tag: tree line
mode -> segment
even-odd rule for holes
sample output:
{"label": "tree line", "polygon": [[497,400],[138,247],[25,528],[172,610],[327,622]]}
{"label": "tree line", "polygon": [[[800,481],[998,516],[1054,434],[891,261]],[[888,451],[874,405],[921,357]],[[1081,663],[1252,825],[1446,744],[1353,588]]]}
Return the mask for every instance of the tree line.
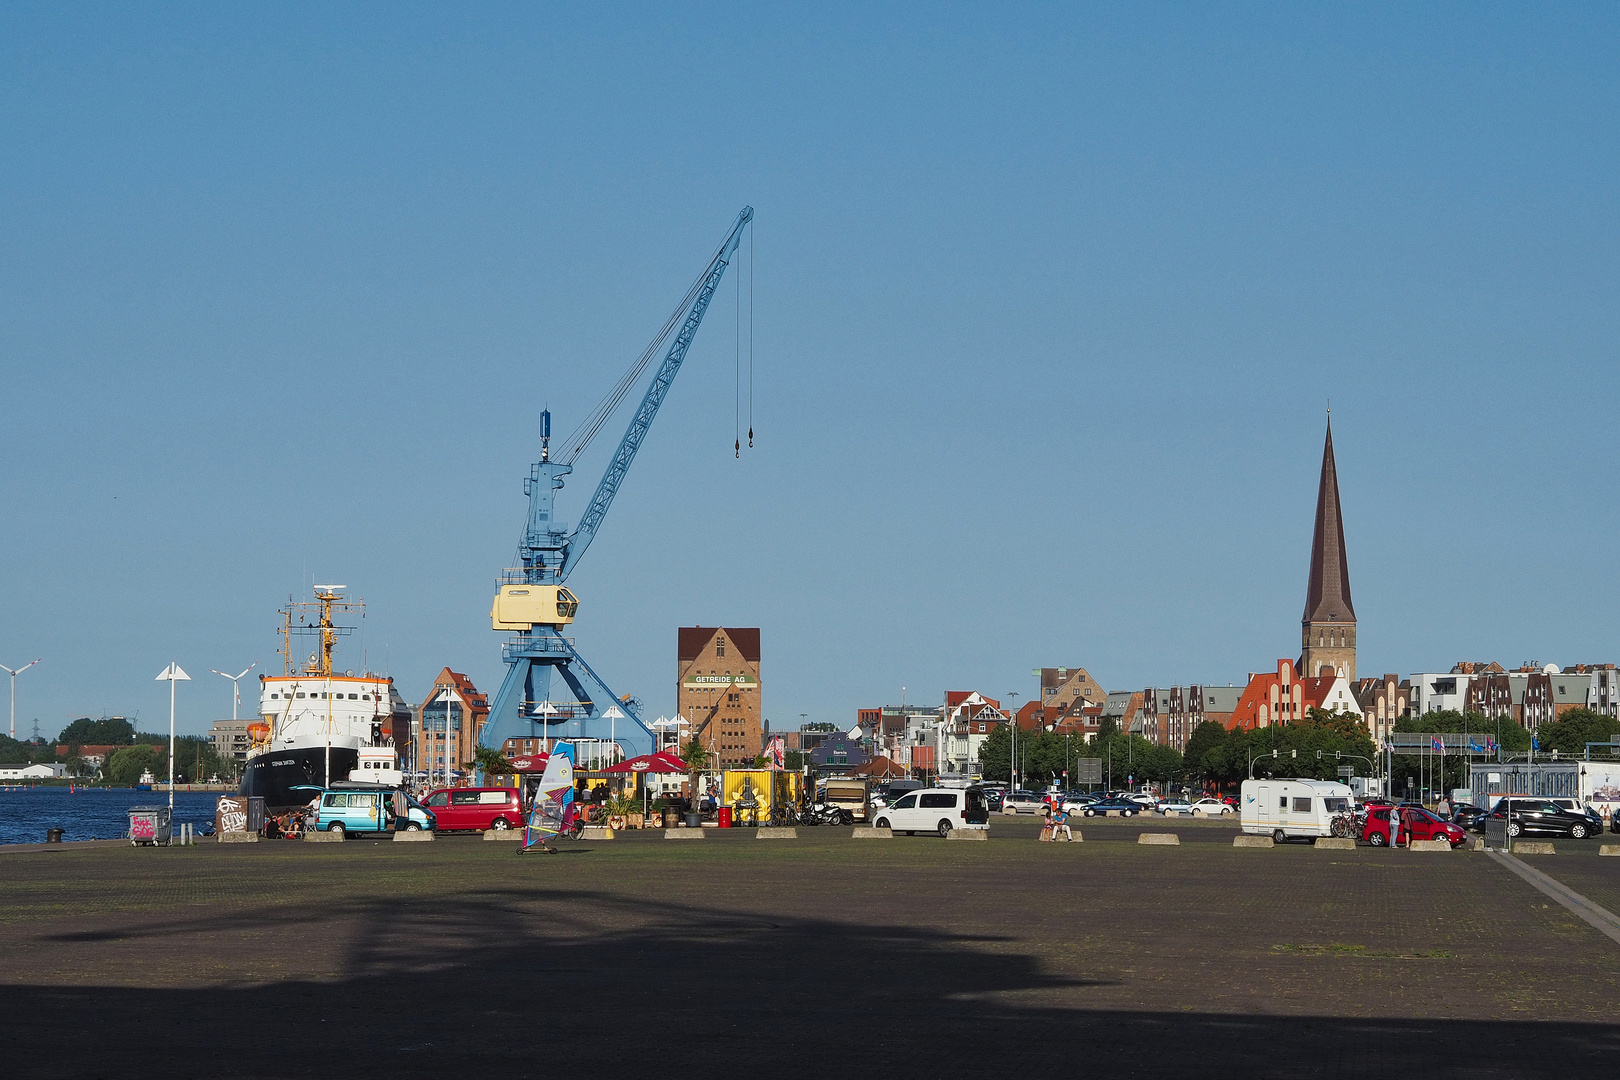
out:
{"label": "tree line", "polygon": [[[1105,717],[1099,735],[1089,743],[1083,736],[1044,732],[1019,732],[1017,740],[1018,771],[1021,780],[1034,787],[1062,781],[1065,769],[1074,778],[1079,757],[1104,759],[1104,786],[1119,787],[1143,782],[1170,783],[1186,782],[1204,788],[1234,783],[1253,775],[1332,779],[1340,766],[1352,766],[1360,776],[1378,773],[1376,747],[1359,716],[1312,709],[1304,719],[1288,724],[1242,731],[1208,720],[1191,732],[1184,752],[1153,742],[1140,735],[1120,731],[1114,718]],[[979,750],[984,779],[1009,781],[1013,739],[1008,725],[997,725]]]}
{"label": "tree line", "polygon": [[[21,741],[0,735],[0,764],[62,763],[70,776],[102,779],[117,786],[136,784],[143,773],[149,770],[157,780],[167,780],[168,735],[139,732],[129,720],[119,717],[94,719],[83,717],[70,722],[53,741]],[[185,783],[204,782],[212,777],[234,775],[234,763],[222,760],[211,739],[199,735],[177,736],[175,747],[175,781]],[[84,746],[115,746],[98,768],[92,767],[81,752]]]}

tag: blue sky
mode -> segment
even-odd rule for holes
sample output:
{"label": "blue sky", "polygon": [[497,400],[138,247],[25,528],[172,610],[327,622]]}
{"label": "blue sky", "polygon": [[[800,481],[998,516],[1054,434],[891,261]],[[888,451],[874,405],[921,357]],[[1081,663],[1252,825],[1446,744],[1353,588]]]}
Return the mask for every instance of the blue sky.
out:
{"label": "blue sky", "polygon": [[[182,731],[230,712],[230,686],[207,669],[278,668],[275,608],[316,581],[346,583],[369,607],[339,664],[387,669],[414,701],[447,663],[493,694],[504,668],[486,616],[495,573],[512,558],[543,406],[569,432],[639,353],[744,204],[754,205],[755,451],[733,458],[737,293],[728,279],[598,538],[574,575],[579,649],[618,692],[638,694],[650,715],[673,711],[677,625],[762,626],[766,717],[853,721],[856,707],[968,688],[1028,698],[1037,665],[1084,665],[1107,687],[1235,681],[1297,651],[1325,405],[1331,397],[1363,672],[1441,670],[1460,658],[1567,663],[1617,659],[1614,483],[1617,13],[1607,6],[531,5],[0,5],[0,15],[0,664],[46,659],[18,680],[19,734],[109,712],[166,722],[166,688],[152,677],[173,658],[198,680],[179,692]],[[621,413],[581,463],[559,506],[575,520],[627,418]]]}

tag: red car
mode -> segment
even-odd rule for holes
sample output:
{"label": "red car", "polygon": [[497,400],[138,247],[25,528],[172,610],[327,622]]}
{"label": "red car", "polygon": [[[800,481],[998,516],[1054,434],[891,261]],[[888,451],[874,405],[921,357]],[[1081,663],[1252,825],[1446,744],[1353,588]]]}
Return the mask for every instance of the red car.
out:
{"label": "red car", "polygon": [[519,791],[508,788],[452,788],[434,790],[422,801],[435,814],[437,831],[473,830],[480,831],[518,828],[523,825],[524,818]]}
{"label": "red car", "polygon": [[[1415,807],[1402,807],[1397,811],[1400,815],[1400,835],[1403,842],[1415,840],[1445,840],[1454,848],[1461,846],[1467,835],[1460,827],[1442,820],[1427,810]],[[1362,839],[1373,846],[1383,846],[1389,843],[1390,815],[1392,808],[1388,806],[1372,806],[1368,811]]]}

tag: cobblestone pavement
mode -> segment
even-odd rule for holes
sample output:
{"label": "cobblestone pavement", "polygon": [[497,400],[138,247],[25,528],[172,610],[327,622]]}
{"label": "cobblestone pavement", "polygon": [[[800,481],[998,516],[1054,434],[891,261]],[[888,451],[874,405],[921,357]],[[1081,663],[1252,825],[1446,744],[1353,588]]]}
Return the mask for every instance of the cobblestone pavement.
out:
{"label": "cobblestone pavement", "polygon": [[[651,833],[615,842],[563,845],[558,855],[519,854],[512,844],[446,837],[432,844],[213,845],[163,850],[113,848],[0,855],[0,1024],[9,1076],[550,1076],[629,1069],[654,1076],[807,1075],[836,1067],[886,1078],[1036,1071],[1064,1076],[1561,1077],[1608,1070],[1620,1045],[1620,1028],[1609,1022],[1620,976],[1620,948],[1482,855],[1230,847],[1233,826],[1154,819],[1083,823],[1084,844],[1036,844],[1034,821],[996,821],[988,844],[947,842],[931,836],[854,842],[846,829],[801,830],[797,841],[759,841],[746,831],[677,844]],[[1176,831],[1181,847],[1137,846],[1140,831]]]}

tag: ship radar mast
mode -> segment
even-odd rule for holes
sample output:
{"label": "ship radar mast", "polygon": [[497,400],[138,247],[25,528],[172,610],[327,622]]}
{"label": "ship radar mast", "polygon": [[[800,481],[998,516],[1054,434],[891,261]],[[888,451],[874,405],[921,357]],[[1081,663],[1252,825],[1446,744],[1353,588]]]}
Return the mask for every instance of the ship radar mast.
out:
{"label": "ship radar mast", "polygon": [[[284,658],[284,675],[304,675],[329,677],[333,674],[332,657],[337,637],[352,635],[354,627],[336,625],[333,620],[333,611],[364,611],[364,598],[348,599],[342,595],[343,585],[316,585],[314,589],[315,601],[294,601],[290,596],[287,606],[278,612],[283,618],[282,634],[284,641],[280,651]],[[292,649],[292,641],[294,636],[319,636],[318,650],[310,654],[302,669],[298,668]]]}

